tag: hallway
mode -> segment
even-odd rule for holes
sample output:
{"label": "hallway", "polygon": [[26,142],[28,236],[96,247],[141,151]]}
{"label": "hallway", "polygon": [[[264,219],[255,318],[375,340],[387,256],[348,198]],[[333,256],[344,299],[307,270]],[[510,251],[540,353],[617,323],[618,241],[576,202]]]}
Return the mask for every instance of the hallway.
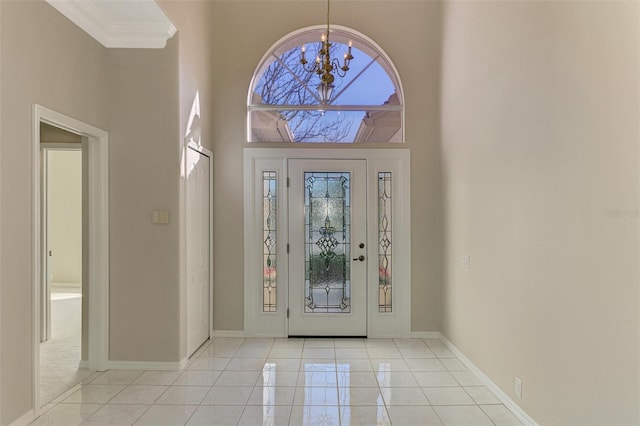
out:
{"label": "hallway", "polygon": [[87,383],[76,386],[56,399],[33,425],[65,424],[100,425],[161,425],[376,425],[520,425],[517,419],[438,339],[268,339],[217,338],[200,348],[184,371],[109,371],[93,375]]}

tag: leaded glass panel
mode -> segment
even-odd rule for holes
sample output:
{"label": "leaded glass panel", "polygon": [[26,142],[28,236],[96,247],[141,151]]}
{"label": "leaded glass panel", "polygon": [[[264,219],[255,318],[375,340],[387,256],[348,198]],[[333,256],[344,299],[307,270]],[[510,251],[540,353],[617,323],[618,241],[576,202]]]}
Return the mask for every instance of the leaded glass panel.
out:
{"label": "leaded glass panel", "polygon": [[350,172],[304,172],[305,198],[305,313],[351,313],[350,241]]}
{"label": "leaded glass panel", "polygon": [[392,312],[392,174],[389,172],[379,172],[378,177],[378,252],[379,262],[378,266],[379,274],[379,312]]}
{"label": "leaded glass panel", "polygon": [[262,171],[263,190],[262,194],[263,206],[263,312],[277,312],[277,307],[276,254],[277,230],[277,173],[274,171]]}

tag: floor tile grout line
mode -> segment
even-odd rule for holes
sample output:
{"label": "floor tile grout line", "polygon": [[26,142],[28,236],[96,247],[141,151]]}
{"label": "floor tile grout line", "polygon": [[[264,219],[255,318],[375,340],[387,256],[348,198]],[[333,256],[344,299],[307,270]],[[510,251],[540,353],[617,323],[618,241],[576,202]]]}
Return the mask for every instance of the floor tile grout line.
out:
{"label": "floor tile grout line", "polygon": [[[187,387],[190,385],[176,385],[178,378],[188,370],[186,370],[179,374],[167,384],[151,384],[146,386],[166,386],[166,389],[150,404],[144,404],[149,406],[136,420],[137,421],[154,406],[159,406],[165,404],[158,404],[158,400],[169,391],[170,388],[176,386],[183,386]],[[438,386],[441,387],[462,388],[463,392],[472,400],[473,404],[466,406],[474,406],[481,410],[485,416],[489,417],[487,413],[482,409],[482,404],[479,404],[471,395],[462,383],[463,380],[458,378],[454,375],[452,373],[458,370],[448,370],[445,365],[445,370],[439,372],[445,372],[451,375],[454,379],[456,386]],[[105,402],[97,405],[101,407],[96,412],[111,402],[119,394],[125,389],[131,386],[137,386],[142,384],[135,384],[134,382],[147,371],[154,371],[152,370],[148,370],[142,371],[129,383],[123,385],[124,387]],[[375,388],[380,392],[382,388],[378,377],[378,373],[375,369],[371,355],[367,358],[361,358],[367,360],[369,365],[374,370],[369,372],[375,376],[377,386]],[[339,388],[358,388],[361,386],[341,386],[338,382],[338,368],[329,372],[335,374],[336,384],[328,387],[335,388],[339,395]],[[222,372],[227,371],[236,371],[234,370],[226,370],[226,366],[224,370],[207,370],[210,371],[217,371],[220,373],[212,383],[202,387],[208,387],[207,393],[217,384]],[[339,420],[342,423],[343,409],[349,407],[355,407],[354,405],[348,404],[343,405],[338,398],[338,402]],[[421,386],[418,386],[425,398],[428,404],[422,406],[428,406],[435,407],[425,392],[425,387]],[[291,358],[300,360],[300,364],[296,373],[299,375],[300,373],[305,371],[301,361],[303,359],[301,353],[300,357]],[[260,370],[256,370],[257,376],[256,382],[250,387],[254,390],[259,386],[263,385],[257,383],[260,377]],[[416,373],[423,372],[409,367],[408,371],[416,382]],[[385,411],[389,417],[389,421],[391,421],[389,410],[394,405],[390,405],[385,402],[383,405]],[[401,352],[399,358],[392,358],[395,359],[399,359],[406,364],[409,359],[406,355]],[[291,419],[293,407],[297,407],[293,403],[294,401],[290,404],[283,405],[289,407],[289,422]],[[441,359],[458,359],[455,357],[441,357],[436,354],[436,358],[427,358],[430,359],[436,359],[441,363]],[[235,357],[242,345],[242,343],[235,351],[233,356],[228,359],[246,359],[242,357]],[[273,339],[269,345],[266,357],[268,358],[270,353],[274,346],[274,341]],[[294,399],[299,388],[312,387],[314,386],[298,386],[296,381]],[[101,374],[96,373],[96,377],[83,384],[87,385],[94,382]],[[249,406],[250,406],[248,400],[243,407],[243,414]],[[398,342],[394,340],[395,346],[399,352],[401,348],[398,344]],[[64,400],[52,405],[50,409],[64,402]],[[203,406],[202,402],[205,398],[203,397],[196,406]],[[481,387],[483,386],[471,384],[466,387]],[[330,358],[330,360],[337,364],[338,360],[334,358]],[[188,422],[195,412],[195,409],[186,421]],[[193,404],[175,404],[178,405],[195,405]],[[500,404],[483,404],[485,405],[502,405]],[[362,388],[374,388],[372,387],[362,386]],[[333,350],[335,355],[336,350],[334,346]],[[406,349],[411,349],[410,348],[401,347]],[[493,418],[489,420],[493,422]],[[67,398],[71,396],[72,392]]]}

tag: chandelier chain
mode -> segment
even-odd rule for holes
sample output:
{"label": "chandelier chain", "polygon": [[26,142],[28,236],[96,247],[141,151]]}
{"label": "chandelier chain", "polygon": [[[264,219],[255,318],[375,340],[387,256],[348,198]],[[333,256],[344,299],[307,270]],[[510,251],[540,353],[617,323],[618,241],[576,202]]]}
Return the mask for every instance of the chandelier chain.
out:
{"label": "chandelier chain", "polygon": [[350,62],[353,58],[351,51],[352,44],[349,40],[348,50],[344,55],[344,60],[342,66],[336,58],[331,58],[330,25],[330,0],[327,0],[327,20],[326,33],[322,34],[320,46],[315,62],[309,67],[306,66],[308,62],[305,57],[306,46],[302,45],[301,50],[300,63],[306,72],[317,74],[320,79],[318,90],[322,104],[329,104],[331,100],[331,96],[334,88],[333,82],[335,81],[334,73],[340,77],[344,77],[349,69]]}

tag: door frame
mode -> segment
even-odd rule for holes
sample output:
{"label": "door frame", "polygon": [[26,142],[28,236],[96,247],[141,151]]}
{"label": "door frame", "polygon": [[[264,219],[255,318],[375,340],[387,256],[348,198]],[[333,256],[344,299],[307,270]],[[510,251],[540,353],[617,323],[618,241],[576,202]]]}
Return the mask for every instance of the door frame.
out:
{"label": "door frame", "polygon": [[187,151],[191,149],[209,158],[209,248],[209,323],[208,327],[209,337],[213,336],[213,250],[214,246],[213,241],[213,198],[214,170],[213,153],[199,143],[192,141],[188,141],[184,146],[184,150],[182,162],[182,180],[181,191],[183,200],[182,205],[181,223],[180,225],[185,239],[181,241],[182,249],[181,274],[183,283],[182,286],[184,292],[183,296],[184,304],[184,345],[185,357],[182,363],[185,363],[187,358],[193,354],[189,354],[188,336],[189,332],[188,307],[188,254],[187,246],[188,230],[187,218],[188,200],[187,175]]}
{"label": "door frame", "polygon": [[[377,208],[370,208],[377,197],[377,185],[369,184],[376,181],[378,172],[393,172],[394,203],[393,207],[394,261],[393,313],[378,313],[377,284],[372,277],[378,277],[377,262],[368,262],[367,303],[367,337],[409,337],[411,333],[411,279],[410,150],[406,148],[348,148],[332,145],[327,148],[244,148],[244,299],[244,336],[284,337],[288,336],[288,322],[286,313],[288,305],[288,259],[287,253],[288,233],[288,198],[287,183],[289,159],[339,159],[367,161],[367,200],[368,205],[367,220],[368,224],[378,224]],[[262,244],[258,243],[262,240],[262,171],[276,171],[277,179],[277,228],[276,257],[277,271],[277,295],[278,307],[276,312],[262,312]],[[367,241],[377,241],[377,226],[369,226]],[[369,250],[376,250],[378,245],[369,243]],[[372,259],[371,252],[367,252],[368,257]]]}
{"label": "door frame", "polygon": [[52,125],[87,138],[88,190],[88,217],[89,241],[88,245],[89,285],[89,305],[88,325],[90,338],[88,342],[88,358],[86,367],[92,370],[102,371],[107,368],[108,352],[109,266],[109,181],[108,158],[108,132],[37,104],[34,104],[32,126],[32,240],[33,244],[32,283],[32,340],[33,344],[32,359],[32,387],[33,407],[36,418],[40,413],[40,322],[42,248],[41,247],[41,197],[40,122]]}

